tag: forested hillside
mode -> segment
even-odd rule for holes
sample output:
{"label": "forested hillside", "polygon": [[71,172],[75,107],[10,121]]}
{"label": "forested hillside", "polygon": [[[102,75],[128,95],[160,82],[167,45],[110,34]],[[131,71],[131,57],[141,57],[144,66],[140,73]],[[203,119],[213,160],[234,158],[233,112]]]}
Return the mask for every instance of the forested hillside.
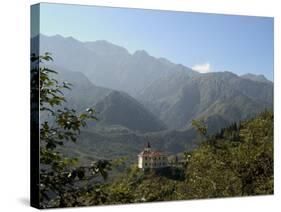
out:
{"label": "forested hillside", "polygon": [[238,123],[233,124],[214,135],[210,136],[197,148],[190,152],[184,153],[182,159],[178,161],[169,161],[172,163],[171,167],[160,170],[149,170],[143,171],[133,166],[124,174],[112,184],[105,185],[104,189],[107,196],[105,203],[120,203],[190,199],[242,196],[273,194],[273,116],[272,112],[266,111],[252,119]]}

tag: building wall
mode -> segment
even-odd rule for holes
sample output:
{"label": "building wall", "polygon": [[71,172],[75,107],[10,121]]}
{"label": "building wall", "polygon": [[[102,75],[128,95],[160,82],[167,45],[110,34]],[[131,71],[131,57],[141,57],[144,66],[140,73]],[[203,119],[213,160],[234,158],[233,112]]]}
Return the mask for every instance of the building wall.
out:
{"label": "building wall", "polygon": [[157,168],[166,167],[168,165],[167,156],[163,155],[161,156],[139,156],[138,163],[138,167],[141,168],[145,169],[146,168]]}
{"label": "building wall", "polygon": [[143,168],[143,160],[141,156],[138,156],[138,166],[139,168]]}

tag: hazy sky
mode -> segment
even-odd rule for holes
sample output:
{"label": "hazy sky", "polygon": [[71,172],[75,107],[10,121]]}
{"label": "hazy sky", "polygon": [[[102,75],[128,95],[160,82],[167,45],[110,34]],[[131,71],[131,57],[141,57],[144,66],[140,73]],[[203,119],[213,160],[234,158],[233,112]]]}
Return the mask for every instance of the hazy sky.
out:
{"label": "hazy sky", "polygon": [[269,79],[273,80],[273,18],[259,17],[221,15],[181,12],[172,12],[152,10],[109,8],[103,7],[85,6],[42,3],[40,9],[40,29],[42,34],[49,35],[59,34],[63,36],[71,36],[81,41],[86,41],[105,40],[124,47],[132,53],[137,50],[145,49],[150,55],[157,57],[164,57],[173,62],[182,64],[204,72],[215,71],[229,71],[239,74],[248,73],[263,74]]}

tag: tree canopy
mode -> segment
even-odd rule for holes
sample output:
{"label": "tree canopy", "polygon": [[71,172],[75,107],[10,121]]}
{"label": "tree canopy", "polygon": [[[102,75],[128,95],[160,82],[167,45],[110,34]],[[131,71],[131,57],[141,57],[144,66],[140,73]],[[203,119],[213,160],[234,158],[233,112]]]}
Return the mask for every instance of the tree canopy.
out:
{"label": "tree canopy", "polygon": [[[35,65],[31,71],[31,76],[35,77],[39,75],[39,84],[37,88],[35,83],[32,91],[39,89],[40,95],[40,113],[48,113],[52,121],[45,121],[40,124],[40,181],[39,185],[40,197],[40,208],[60,207],[75,206],[93,204],[99,204],[103,200],[99,197],[100,177],[107,178],[107,171],[110,170],[111,162],[106,160],[98,161],[94,161],[87,166],[82,167],[77,165],[78,158],[69,158],[64,155],[56,148],[65,144],[65,142],[76,142],[80,133],[80,129],[86,126],[89,120],[97,120],[94,109],[89,108],[83,113],[78,114],[75,110],[65,107],[61,107],[66,100],[63,94],[63,89],[71,89],[71,84],[66,82],[59,82],[53,77],[58,73],[44,66],[44,62],[53,60],[49,53],[39,56],[31,55],[31,61],[40,63],[38,69]],[[85,197],[92,195],[90,199]]]}

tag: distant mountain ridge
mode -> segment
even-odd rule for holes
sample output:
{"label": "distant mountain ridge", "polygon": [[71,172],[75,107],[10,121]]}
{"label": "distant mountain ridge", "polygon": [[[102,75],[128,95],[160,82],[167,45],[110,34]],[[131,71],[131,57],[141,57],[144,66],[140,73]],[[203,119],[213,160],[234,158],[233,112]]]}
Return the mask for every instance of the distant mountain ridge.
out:
{"label": "distant mountain ridge", "polygon": [[57,71],[59,75],[55,76],[59,81],[72,82],[71,90],[64,90],[64,94],[67,100],[63,107],[67,106],[76,110],[79,112],[84,111],[90,107],[94,108],[99,121],[93,123],[89,123],[89,126],[96,125],[108,126],[115,125],[123,126],[134,131],[143,132],[147,132],[164,130],[166,129],[165,124],[161,121],[136,100],[124,92],[110,89],[98,86],[96,86],[84,76],[81,72],[70,71],[56,66],[48,66]]}
{"label": "distant mountain ridge", "polygon": [[[67,100],[66,106],[73,108],[79,112],[91,107],[96,109],[99,121],[88,125],[87,129],[81,133],[81,142],[78,147],[69,146],[77,154],[84,154],[88,157],[101,157],[105,155],[111,155],[113,159],[117,154],[124,156],[129,152],[132,159],[146,141],[151,141],[155,147],[162,149],[173,154],[194,148],[197,144],[197,134],[190,124],[193,119],[204,119],[211,134],[233,122],[249,118],[264,110],[273,108],[273,83],[262,76],[250,74],[239,76],[230,72],[215,72],[202,74],[180,64],[175,64],[164,58],[155,58],[142,49],[131,54],[124,48],[105,41],[81,42],[72,37],[52,36],[40,35],[40,53],[50,52],[55,62],[44,64],[59,72],[58,79],[62,81],[67,81],[73,84],[72,90],[64,92]],[[38,42],[39,37],[34,37],[31,42]]]}
{"label": "distant mountain ridge", "polygon": [[98,113],[97,115],[101,121],[97,124],[114,125],[119,125],[124,126],[134,131],[145,132],[154,132],[164,130],[166,129],[165,125],[159,120],[150,112],[138,102],[127,94],[123,92],[117,91],[113,91],[106,95],[103,100],[97,103],[94,107]]}
{"label": "distant mountain ridge", "polygon": [[[179,64],[174,64],[164,58],[155,58],[142,49],[131,54],[124,48],[105,41],[85,42],[81,42],[71,37],[65,38],[59,35],[53,36],[48,36],[40,35],[40,52],[51,52],[54,58],[54,64],[69,70],[81,71],[93,84],[112,90],[117,90],[125,92],[137,100],[164,123],[168,128],[175,129],[182,129],[189,128],[192,119],[204,118],[212,123],[214,130],[221,127],[220,122],[223,124],[246,118],[267,108],[272,108],[273,96],[273,84],[263,76],[259,75],[250,74],[239,76],[230,72],[216,72],[201,74],[189,68]],[[79,96],[77,93],[72,96]],[[84,102],[88,102],[87,97]]]}
{"label": "distant mountain ridge", "polygon": [[261,74],[260,75],[250,74],[252,73],[248,73],[240,76],[242,77],[242,78],[251,80],[259,82],[270,83],[272,83],[272,81],[268,80],[265,76]]}
{"label": "distant mountain ridge", "polygon": [[[182,73],[173,75],[160,79],[147,88],[137,97],[143,104],[164,121],[169,128],[175,129],[188,127],[192,119],[202,118],[208,120],[213,116],[222,120],[222,124],[224,124],[250,117],[266,108],[272,108],[273,90],[273,85],[244,79],[230,72],[219,72],[215,73],[209,73],[194,77],[190,77]],[[223,126],[217,125],[215,128],[213,123],[212,126],[214,130]]]}
{"label": "distant mountain ridge", "polygon": [[[84,42],[81,42],[71,37],[64,38],[64,37],[58,35],[54,36],[47,36],[40,34],[40,50],[41,54],[45,52],[51,52],[54,59],[54,63],[59,66],[71,71],[76,71],[78,70],[83,73],[96,85],[113,89],[124,91],[134,97],[142,90],[153,82],[161,77],[178,70],[187,72],[190,75],[197,75],[197,72],[181,65],[174,64],[165,59],[153,57],[143,50],[137,51],[133,54],[131,54],[124,48],[110,43],[106,41]],[[39,38],[35,37],[34,41]]]}

